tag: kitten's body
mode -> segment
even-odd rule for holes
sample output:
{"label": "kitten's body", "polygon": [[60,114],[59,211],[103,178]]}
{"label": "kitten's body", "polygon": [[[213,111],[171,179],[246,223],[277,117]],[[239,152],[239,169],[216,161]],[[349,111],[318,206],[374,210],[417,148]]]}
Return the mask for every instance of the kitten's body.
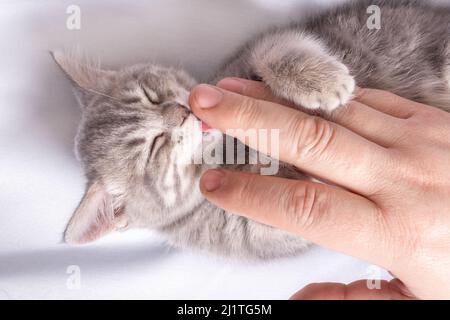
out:
{"label": "kitten's body", "polygon": [[[332,87],[336,79],[345,75],[337,70],[338,75],[330,76],[330,66],[325,62],[329,61],[341,63],[346,66],[360,87],[375,88],[390,91],[406,98],[450,110],[449,80],[450,74],[450,7],[432,7],[424,1],[398,0],[362,0],[350,3],[286,28],[278,28],[265,33],[246,45],[222,67],[212,80],[213,84],[226,76],[237,76],[245,78],[263,79],[279,96],[295,102],[303,102],[316,98],[308,96],[309,92]],[[366,26],[369,15],[366,9],[372,5],[379,5],[381,15],[381,30],[370,29]],[[309,79],[319,79],[315,84],[297,76],[306,70],[310,72]],[[347,98],[349,90],[343,90],[343,95]],[[324,101],[329,101],[330,97],[323,97]],[[333,95],[332,89],[327,93]],[[293,88],[285,88],[290,84]],[[306,63],[309,58],[310,64]]]}
{"label": "kitten's body", "polygon": [[[181,165],[173,160],[179,157],[178,145],[159,133],[152,135],[146,133],[150,127],[169,132],[194,118],[174,101],[183,101],[195,82],[183,72],[151,66],[132,67],[114,73],[80,67],[65,57],[54,57],[80,89],[84,113],[78,139],[78,150],[89,180],[89,188],[66,231],[66,240],[71,243],[87,242],[119,227],[144,227],[156,229],[167,235],[170,242],[180,247],[192,247],[225,255],[252,258],[266,258],[289,255],[299,252],[307,246],[307,242],[300,238],[223,211],[206,201],[198,190],[198,181],[202,172],[212,166],[200,165]],[[345,5],[296,25],[267,32],[244,46],[212,79],[211,84],[228,75],[262,80],[278,95],[308,109],[319,109],[331,111],[350,99],[356,82],[360,86],[389,90],[407,98],[437,106],[450,111],[450,9],[436,9],[411,1],[360,1],[355,4]],[[366,8],[373,3],[381,7],[381,30],[369,30],[366,25],[368,16]],[[282,166],[278,175],[290,178],[305,178],[290,166]],[[141,155],[154,147],[158,140],[157,152],[147,157]],[[256,170],[250,165],[233,166],[237,170]]]}

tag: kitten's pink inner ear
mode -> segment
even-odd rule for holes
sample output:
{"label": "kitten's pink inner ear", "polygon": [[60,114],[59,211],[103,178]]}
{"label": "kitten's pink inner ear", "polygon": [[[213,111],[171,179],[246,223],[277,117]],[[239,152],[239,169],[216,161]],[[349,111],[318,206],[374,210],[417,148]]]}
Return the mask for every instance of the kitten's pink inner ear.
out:
{"label": "kitten's pink inner ear", "polygon": [[100,69],[100,67],[85,57],[79,52],[65,52],[57,50],[51,52],[52,57],[59,66],[77,87],[87,90],[90,92],[98,92],[103,90],[103,86],[108,83],[110,78],[116,72],[109,70]]}
{"label": "kitten's pink inner ear", "polygon": [[80,204],[73,215],[65,231],[65,241],[69,244],[82,244],[94,241],[121,226],[126,226],[126,217],[123,215],[115,216],[115,210],[113,206],[113,198],[108,194],[100,183],[96,182],[89,187]]}

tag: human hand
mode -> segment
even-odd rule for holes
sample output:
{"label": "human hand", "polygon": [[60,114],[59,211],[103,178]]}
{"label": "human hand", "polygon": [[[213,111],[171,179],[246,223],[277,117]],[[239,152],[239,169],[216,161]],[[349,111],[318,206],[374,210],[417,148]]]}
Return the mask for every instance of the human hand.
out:
{"label": "human hand", "polygon": [[201,190],[206,198],[217,206],[259,222],[287,230],[325,247],[369,261],[390,270],[399,280],[382,285],[382,291],[369,293],[358,283],[344,287],[340,285],[317,285],[297,294],[293,298],[320,297],[324,293],[330,293],[329,289],[338,287],[337,294],[326,297],[377,298],[450,298],[450,174],[450,114],[435,108],[407,100],[387,92],[360,88],[355,99],[332,114],[329,120],[309,115],[280,103],[262,83],[240,79],[224,79],[216,86],[198,85],[190,94],[190,104],[194,113],[207,124],[222,131],[229,129],[280,129],[280,142],[279,158],[318,178],[328,181],[333,185],[264,176],[241,172],[232,172],[220,169],[207,171],[201,179]]}

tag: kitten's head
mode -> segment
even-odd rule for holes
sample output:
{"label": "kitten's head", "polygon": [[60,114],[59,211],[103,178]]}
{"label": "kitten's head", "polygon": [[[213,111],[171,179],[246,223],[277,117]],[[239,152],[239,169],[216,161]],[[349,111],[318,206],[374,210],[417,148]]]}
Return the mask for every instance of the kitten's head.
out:
{"label": "kitten's head", "polygon": [[72,81],[83,113],[76,141],[77,156],[83,165],[88,181],[86,192],[68,225],[65,234],[65,241],[72,244],[91,242],[113,230],[131,227],[156,227],[165,225],[185,214],[201,201],[201,195],[196,184],[203,169],[191,161],[194,154],[207,141],[212,144],[214,139],[205,139],[197,119],[189,110],[187,102],[190,89],[195,85],[195,81],[183,71],[149,64],[138,65],[115,71],[101,69],[73,56],[60,53],[53,53],[54,59]]}

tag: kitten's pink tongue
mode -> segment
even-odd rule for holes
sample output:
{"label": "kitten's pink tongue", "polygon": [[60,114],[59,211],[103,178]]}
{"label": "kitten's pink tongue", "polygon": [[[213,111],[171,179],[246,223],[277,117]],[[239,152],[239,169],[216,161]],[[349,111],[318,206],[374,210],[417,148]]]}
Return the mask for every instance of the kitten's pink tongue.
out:
{"label": "kitten's pink tongue", "polygon": [[209,130],[210,129],[212,128],[209,126],[209,125],[202,121],[201,124],[201,128],[202,132],[205,132]]}

